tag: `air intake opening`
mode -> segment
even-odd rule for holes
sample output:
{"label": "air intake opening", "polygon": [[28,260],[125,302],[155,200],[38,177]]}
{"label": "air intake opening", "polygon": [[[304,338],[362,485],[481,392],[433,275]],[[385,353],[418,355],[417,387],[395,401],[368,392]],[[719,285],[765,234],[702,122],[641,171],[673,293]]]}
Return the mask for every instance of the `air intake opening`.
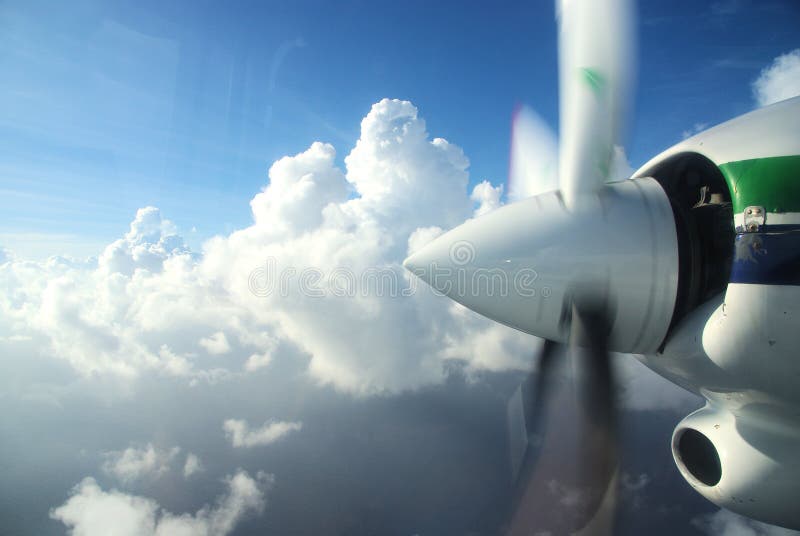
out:
{"label": "air intake opening", "polygon": [[677,298],[672,323],[672,327],[698,306],[726,289],[730,276],[734,250],[735,234],[730,190],[719,168],[704,156],[696,153],[680,153],[665,160],[646,172],[660,183],[670,199],[675,217],[680,251],[680,268]]}
{"label": "air intake opening", "polygon": [[720,459],[717,451],[712,442],[703,434],[696,430],[687,428],[680,435],[677,448],[680,460],[693,477],[708,486],[715,486],[720,480],[722,475]]}

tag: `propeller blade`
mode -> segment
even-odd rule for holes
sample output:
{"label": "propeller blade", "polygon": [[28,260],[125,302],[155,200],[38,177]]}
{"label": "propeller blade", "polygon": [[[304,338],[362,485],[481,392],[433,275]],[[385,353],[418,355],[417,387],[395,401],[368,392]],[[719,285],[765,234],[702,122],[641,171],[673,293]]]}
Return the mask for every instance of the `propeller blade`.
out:
{"label": "propeller blade", "polygon": [[552,384],[557,350],[560,345],[554,341],[545,338],[539,358],[539,364],[535,380],[535,384],[530,402],[531,408],[531,418],[534,429],[542,425],[543,412],[549,392],[548,388]]}
{"label": "propeller blade", "polygon": [[537,358],[538,365],[519,386],[508,403],[509,444],[511,457],[512,478],[516,481],[527,479],[533,466],[531,462],[531,451],[541,446],[548,417],[545,413],[545,409],[553,405],[548,401],[556,386],[565,375],[562,370],[557,370],[563,361],[562,357],[564,346],[551,340],[544,339]]}
{"label": "propeller blade", "polygon": [[612,534],[617,492],[618,462],[617,414],[614,396],[614,383],[608,346],[608,336],[610,329],[606,307],[576,307],[573,310],[571,329],[571,353],[576,381],[577,406],[580,414],[579,421],[581,425],[578,443],[578,465],[582,480],[581,487],[584,491],[584,502],[590,515],[586,523],[577,534],[594,535]]}
{"label": "propeller blade", "polygon": [[573,208],[582,196],[597,192],[609,176],[615,146],[620,146],[621,130],[629,101],[634,57],[633,20],[633,6],[631,0],[558,0],[559,34],[560,144],[559,162],[560,188],[567,207]]}
{"label": "propeller blade", "polygon": [[[539,354],[537,369],[531,373],[511,400],[509,415],[521,413],[526,437],[522,460],[514,460],[514,445],[512,441],[512,465],[515,471],[516,483],[515,498],[512,504],[512,512],[506,536],[526,536],[536,533],[568,534],[577,527],[571,511],[562,504],[564,485],[570,486],[576,477],[574,448],[578,437],[573,417],[577,414],[576,401],[568,373],[567,346],[550,340],[545,339]],[[521,411],[511,411],[520,401],[522,405]]]}
{"label": "propeller blade", "polygon": [[560,389],[564,352],[558,351],[566,346],[546,340],[540,353],[538,371],[527,380],[520,391],[527,433],[532,440],[526,446],[526,459],[518,468],[517,499],[507,535],[514,536],[538,531],[595,536],[612,534],[617,495],[618,461],[613,381],[608,344],[609,325],[607,312],[603,309],[573,307],[569,350],[566,354],[573,369],[573,389]]}
{"label": "propeller blade", "polygon": [[547,123],[528,106],[520,106],[515,111],[512,121],[511,143],[509,169],[508,197],[512,202],[546,192],[558,189],[558,158],[557,139]]}

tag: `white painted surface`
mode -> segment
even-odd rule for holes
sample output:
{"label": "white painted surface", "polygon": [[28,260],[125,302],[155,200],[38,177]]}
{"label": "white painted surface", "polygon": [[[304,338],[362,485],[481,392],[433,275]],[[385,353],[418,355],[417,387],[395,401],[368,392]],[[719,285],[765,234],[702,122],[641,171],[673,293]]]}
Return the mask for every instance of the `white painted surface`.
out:
{"label": "white painted surface", "polygon": [[[678,252],[674,219],[665,193],[654,179],[643,179],[609,184],[604,193],[573,212],[568,211],[554,192],[539,195],[501,208],[485,216],[469,221],[438,238],[406,260],[405,266],[441,292],[482,315],[529,333],[557,341],[565,341],[568,334],[561,322],[564,310],[571,311],[570,295],[611,296],[613,313],[612,350],[624,352],[653,352],[663,340],[671,319],[677,292]],[[526,270],[535,275],[532,296],[513,284]],[[509,284],[504,294],[501,287],[478,284],[486,280],[484,276],[496,276]],[[469,253],[469,259],[458,257],[463,252]],[[438,276],[449,272],[449,278]]]}

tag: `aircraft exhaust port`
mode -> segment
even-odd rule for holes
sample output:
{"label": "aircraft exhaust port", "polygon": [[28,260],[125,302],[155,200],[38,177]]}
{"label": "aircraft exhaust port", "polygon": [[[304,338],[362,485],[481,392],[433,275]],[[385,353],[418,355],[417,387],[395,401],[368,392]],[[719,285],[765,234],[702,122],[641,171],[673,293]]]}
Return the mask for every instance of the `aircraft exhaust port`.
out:
{"label": "aircraft exhaust port", "polygon": [[720,458],[716,448],[709,438],[695,429],[687,428],[680,432],[676,450],[680,461],[691,475],[706,486],[715,486],[721,479],[722,474]]}

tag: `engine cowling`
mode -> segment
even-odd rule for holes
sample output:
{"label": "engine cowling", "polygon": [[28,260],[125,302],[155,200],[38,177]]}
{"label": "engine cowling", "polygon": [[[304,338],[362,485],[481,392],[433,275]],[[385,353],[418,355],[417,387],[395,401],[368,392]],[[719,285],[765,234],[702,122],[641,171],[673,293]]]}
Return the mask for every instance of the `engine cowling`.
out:
{"label": "engine cowling", "polygon": [[777,418],[775,408],[753,407],[736,415],[724,409],[707,406],[691,414],[678,424],[672,436],[672,453],[681,474],[696,491],[719,506],[758,520],[800,530],[800,511],[796,494],[797,483],[800,479],[800,460],[796,450],[800,437],[796,424]]}
{"label": "engine cowling", "polygon": [[609,344],[613,351],[652,354],[662,342],[672,319],[678,290],[679,248],[675,222],[669,199],[662,186],[652,178],[641,178],[608,184],[600,195],[588,198],[578,208],[568,209],[557,191],[544,193],[501,208],[447,232],[411,255],[404,263],[406,268],[442,293],[484,316],[534,335],[559,342],[567,342],[573,301],[602,300],[608,304],[611,329]]}

